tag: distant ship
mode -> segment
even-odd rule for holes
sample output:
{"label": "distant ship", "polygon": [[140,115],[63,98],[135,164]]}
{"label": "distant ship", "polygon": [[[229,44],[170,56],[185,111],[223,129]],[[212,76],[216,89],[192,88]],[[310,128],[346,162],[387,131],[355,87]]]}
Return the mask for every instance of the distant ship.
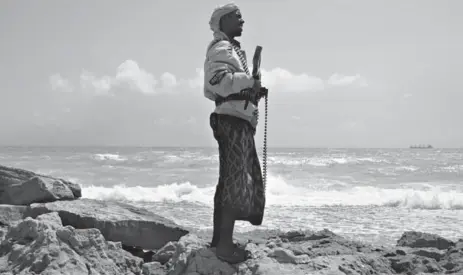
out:
{"label": "distant ship", "polygon": [[419,144],[421,145],[412,145],[408,148],[413,149],[432,149],[434,148],[430,145],[429,144],[427,145]]}

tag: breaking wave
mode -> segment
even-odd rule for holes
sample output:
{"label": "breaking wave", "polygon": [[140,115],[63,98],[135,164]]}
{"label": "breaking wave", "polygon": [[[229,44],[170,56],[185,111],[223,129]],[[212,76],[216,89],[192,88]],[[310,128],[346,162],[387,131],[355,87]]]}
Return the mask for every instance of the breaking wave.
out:
{"label": "breaking wave", "polygon": [[[282,176],[269,176],[266,193],[268,205],[314,207],[339,206],[366,206],[371,205],[391,207],[399,207],[415,209],[463,209],[463,193],[452,190],[443,190],[424,184],[425,189],[420,186],[412,185],[393,189],[370,186],[353,186],[346,183],[332,182],[332,186],[343,188],[321,188],[314,186],[303,187],[290,184]],[[216,186],[200,187],[187,182],[147,187],[138,186],[132,187],[120,185],[110,187],[96,186],[83,186],[83,197],[88,198],[106,200],[115,200],[133,202],[156,202],[169,201],[176,202],[185,201],[204,204],[211,206]]]}

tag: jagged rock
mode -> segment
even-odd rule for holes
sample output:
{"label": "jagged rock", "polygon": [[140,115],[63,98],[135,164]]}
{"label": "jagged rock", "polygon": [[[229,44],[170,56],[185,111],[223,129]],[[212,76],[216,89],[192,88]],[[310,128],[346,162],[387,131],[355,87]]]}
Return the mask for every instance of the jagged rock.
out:
{"label": "jagged rock", "polygon": [[442,258],[439,263],[441,266],[447,270],[447,274],[463,274],[463,240],[459,240],[454,246],[450,247]]}
{"label": "jagged rock", "polygon": [[58,212],[64,225],[70,225],[76,228],[82,229],[87,228],[96,228],[100,230],[106,240],[115,241],[119,241],[128,246],[139,247],[143,249],[158,249],[162,247],[170,241],[176,241],[189,232],[182,228],[170,220],[155,214],[145,209],[118,202],[93,200],[89,199],[81,199],[70,201],[58,201],[50,203],[31,204],[26,215],[31,217],[35,217],[43,213]]}
{"label": "jagged rock", "polygon": [[449,248],[451,246],[455,243],[451,241],[434,234],[412,231],[407,231],[402,234],[401,238],[397,242],[397,246],[401,246],[415,248],[436,248],[440,250],[444,250]]}
{"label": "jagged rock", "polygon": [[307,263],[310,261],[309,256],[305,254],[297,255],[297,256],[291,251],[287,249],[281,248],[277,248],[268,254],[268,256],[274,258],[280,263],[285,263],[300,264]]}
{"label": "jagged rock", "polygon": [[12,225],[12,224],[22,220],[27,210],[27,206],[17,205],[13,205],[1,204],[0,207],[0,226],[7,226]]}
{"label": "jagged rock", "polygon": [[151,263],[147,263],[143,264],[142,269],[142,274],[145,275],[163,275],[167,274],[167,272],[165,266],[161,265],[161,263],[157,262],[149,262]]}
{"label": "jagged rock", "polygon": [[142,258],[145,263],[152,262],[153,255],[156,253],[150,250],[146,251],[140,247],[127,246],[123,244],[122,243],[122,248],[126,251],[137,257]]}
{"label": "jagged rock", "polygon": [[0,165],[0,204],[27,205],[38,202],[51,202],[59,200],[72,200],[81,197],[81,189],[79,185],[65,180],[56,178],[49,176],[37,174],[33,172],[21,169],[13,168]]}
{"label": "jagged rock", "polygon": [[392,268],[398,273],[410,274],[433,273],[438,273],[443,272],[444,269],[438,264],[436,260],[420,256],[408,254],[404,256],[398,257],[390,258]]}
{"label": "jagged rock", "polygon": [[0,242],[4,240],[4,238],[8,231],[8,228],[12,225],[22,220],[27,209],[27,206],[15,205],[0,205]]}
{"label": "jagged rock", "polygon": [[173,242],[169,242],[163,247],[159,250],[158,250],[156,254],[154,254],[152,260],[160,263],[163,264],[167,263],[173,256],[176,250],[176,247],[174,243]]}
{"label": "jagged rock", "polygon": [[383,247],[379,248],[346,239],[327,230],[313,233],[291,232],[280,234],[281,238],[274,236],[269,237],[266,242],[247,243],[245,247],[251,257],[242,264],[232,265],[218,259],[215,254],[215,250],[206,247],[206,243],[192,234],[187,235],[167,246],[176,248],[174,254],[167,264],[169,275],[211,275],[215,274],[232,275],[250,275],[254,274],[277,275],[293,274],[298,275],[306,274],[321,275],[357,275],[364,274],[373,275],[396,274],[463,274],[463,239],[450,247],[444,256],[442,251],[424,248],[414,249],[410,248],[394,249]]}
{"label": "jagged rock", "polygon": [[[395,274],[388,259],[379,255],[379,253],[365,253],[357,252],[358,243],[350,242],[352,248],[338,251],[341,242],[343,246],[349,246],[348,241],[341,238],[332,233],[324,238],[313,238],[309,235],[289,233],[285,235],[286,240],[291,239],[292,243],[286,243],[286,248],[279,247],[274,243],[279,243],[278,239],[272,238],[268,243],[271,247],[264,244],[248,243],[245,248],[252,257],[245,262],[235,265],[231,265],[217,258],[214,249],[206,248],[204,243],[191,234],[183,237],[175,243],[176,249],[175,253],[169,262],[169,275],[191,274],[197,275],[220,274],[227,275],[236,274],[240,275],[257,274],[275,275],[290,274],[300,275],[305,274],[344,274]],[[292,245],[299,245],[299,247],[313,247],[319,245],[320,250],[334,246],[326,253],[316,253],[295,255],[292,251]],[[327,232],[318,232],[317,237],[324,234]],[[295,237],[299,240],[296,244]]]}
{"label": "jagged rock", "polygon": [[75,229],[70,226],[63,226],[57,213],[50,213],[39,216],[35,220],[29,217],[10,227],[5,239],[0,245],[0,274],[6,274],[10,273],[18,275],[38,274],[57,275],[79,275],[98,274],[117,275],[121,274],[132,275],[141,273],[142,260],[123,250],[120,243],[106,241],[98,229]]}
{"label": "jagged rock", "polygon": [[340,274],[382,274],[393,274],[392,269],[390,265],[390,261],[384,258],[380,257],[376,254],[362,253],[363,254],[357,255],[350,255],[342,256],[341,261],[338,265],[338,269],[344,273]]}
{"label": "jagged rock", "polygon": [[174,267],[169,273],[170,275],[175,274],[182,274],[183,270],[187,267],[188,263],[188,258],[193,251],[199,250],[205,247],[206,243],[198,238],[196,235],[190,234],[186,234],[188,235],[183,236],[179,241],[175,243],[175,252],[171,259],[170,258],[169,264]]}
{"label": "jagged rock", "polygon": [[[215,274],[230,275],[250,275],[254,274],[277,275],[293,274],[336,275],[423,274],[463,274],[463,240],[456,242],[445,251],[434,248],[376,248],[371,245],[349,240],[326,230],[318,232],[292,232],[285,234],[273,235],[257,242],[249,242],[244,246],[251,258],[240,264],[231,265],[217,258],[214,249],[208,248],[207,243],[193,234],[186,234],[178,240],[169,241],[153,255],[152,251],[145,252],[141,247],[123,246],[139,257],[134,256],[125,250],[120,242],[106,241],[99,229],[75,229],[71,226],[63,226],[62,219],[72,214],[85,222],[96,218],[72,212],[82,204],[66,205],[70,202],[56,202],[49,207],[32,205],[26,214],[35,213],[36,220],[29,217],[18,222],[8,222],[7,233],[0,245],[0,274],[10,275],[43,274],[53,275],[64,274],[88,274],[201,275]],[[129,216],[136,220],[134,213],[141,215],[145,210],[112,203],[87,200],[76,200],[91,206],[84,211],[95,211],[101,215],[105,210],[108,218],[106,223],[120,215],[123,219]],[[5,221],[10,217],[14,220],[19,220],[24,208],[3,206],[4,213]],[[72,210],[64,214],[66,207]],[[39,215],[45,210],[51,213]],[[145,258],[144,265],[141,257]]]}
{"label": "jagged rock", "polygon": [[0,227],[0,242],[3,241],[8,231],[8,227],[2,227],[4,226]]}

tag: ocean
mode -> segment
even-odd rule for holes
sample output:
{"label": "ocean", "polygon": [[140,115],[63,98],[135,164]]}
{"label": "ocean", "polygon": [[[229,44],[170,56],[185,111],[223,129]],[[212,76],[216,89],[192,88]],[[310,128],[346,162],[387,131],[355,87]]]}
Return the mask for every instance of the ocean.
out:
{"label": "ocean", "polygon": [[[292,230],[303,229],[320,230],[325,228],[349,238],[392,246],[404,231],[413,230],[435,233],[454,240],[463,237],[463,149],[285,149],[269,148],[268,164],[267,203],[263,226],[255,227],[245,222],[237,222],[236,230],[241,232],[257,229],[269,229]],[[181,225],[200,230],[210,230],[212,226],[213,197],[218,176],[218,157],[217,148],[154,148],[122,147],[0,147],[0,164],[20,168],[67,179],[82,185],[83,198],[121,201],[146,208],[158,214],[171,219]]]}

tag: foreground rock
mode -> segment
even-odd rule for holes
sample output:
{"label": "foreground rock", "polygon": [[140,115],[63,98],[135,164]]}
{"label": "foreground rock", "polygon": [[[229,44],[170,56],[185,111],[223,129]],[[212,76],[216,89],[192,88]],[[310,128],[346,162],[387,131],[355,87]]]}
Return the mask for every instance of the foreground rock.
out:
{"label": "foreground rock", "polygon": [[13,205],[1,205],[0,203],[0,226],[9,226],[23,219],[28,208],[27,206]]}
{"label": "foreground rock", "polygon": [[[206,243],[211,236],[198,237],[174,226],[172,222],[144,210],[119,203],[88,200],[83,199],[74,201],[64,201],[45,204],[34,204],[29,207],[2,205],[0,209],[0,227],[4,232],[0,247],[0,274],[4,275],[49,274],[90,274],[197,275],[230,275],[234,274],[243,275],[259,274],[266,275],[293,275],[312,274],[316,275],[405,274],[463,274],[463,239],[456,242],[449,241],[439,236],[417,232],[405,232],[398,242],[397,247],[378,247],[346,239],[328,230],[299,232],[257,231],[251,234],[237,234],[237,238],[242,246],[249,252],[250,257],[246,262],[236,265],[231,265],[216,258],[214,249],[208,248]],[[141,232],[146,236],[146,241],[163,246],[155,251],[145,251],[128,247],[120,242],[113,242],[105,239],[104,235],[121,237],[126,242],[138,244],[145,240],[137,235]],[[96,228],[77,229],[69,225],[70,221],[87,227],[98,226],[104,229],[103,232]],[[150,219],[156,221],[150,225],[154,228],[165,228],[158,231],[143,223]],[[141,231],[137,226],[150,230],[152,236]],[[169,240],[163,234],[168,232],[173,239]]]}
{"label": "foreground rock", "polygon": [[73,200],[81,197],[81,190],[80,186],[71,182],[65,180],[43,175],[37,174],[33,172],[21,169],[13,168],[0,165],[0,204],[25,205],[41,202],[51,202],[59,200]]}
{"label": "foreground rock", "polygon": [[141,273],[142,260],[123,250],[120,243],[106,241],[98,229],[75,229],[70,226],[63,227],[60,219],[57,213],[48,213],[40,216],[36,219],[28,218],[12,226],[8,231],[4,241],[0,244],[0,274],[15,274],[19,275],[34,274],[62,275],[99,274],[116,275],[125,274],[129,275]]}
{"label": "foreground rock", "polygon": [[24,217],[27,210],[27,206],[9,205],[0,205],[0,243],[4,238],[8,231],[9,227],[22,220]]}
{"label": "foreground rock", "polygon": [[205,241],[192,234],[186,235],[177,242],[168,243],[152,258],[166,262],[165,269],[161,269],[161,263],[153,263],[152,270],[146,269],[144,274],[195,275],[221,274],[226,275],[238,274],[247,275],[254,274],[277,275],[297,275],[310,274],[319,275],[390,274],[463,274],[463,240],[456,243],[443,252],[437,261],[432,253],[422,253],[427,249],[433,250],[435,247],[419,248],[399,247],[395,248],[375,247],[346,239],[326,230],[318,232],[291,232],[268,238],[265,242],[254,243],[250,242],[245,244],[245,248],[252,257],[245,262],[237,265],[230,265],[218,259],[215,255],[214,250],[206,247]]}
{"label": "foreground rock", "polygon": [[[421,256],[422,262],[427,261],[425,264],[431,269],[445,271],[445,274],[463,274],[463,239],[461,239],[456,243],[441,237],[435,234],[411,231],[406,231],[397,242],[397,246],[403,247],[402,254],[406,251],[414,255]],[[405,269],[416,265],[417,260],[410,256],[408,258],[400,257],[393,257],[392,260],[399,270]],[[433,259],[436,263],[428,261],[428,259]]]}
{"label": "foreground rock", "polygon": [[45,213],[54,212],[58,213],[64,225],[70,225],[77,229],[92,228],[98,228],[107,241],[119,241],[128,246],[132,246],[147,249],[159,249],[170,241],[177,241],[189,232],[170,220],[157,215],[147,210],[122,203],[107,201],[102,201],[86,199],[81,199],[72,201],[58,201],[50,203],[31,204],[26,215],[34,218]]}
{"label": "foreground rock", "polygon": [[169,274],[222,274],[226,275],[239,274],[265,274],[272,275],[289,274],[293,275],[316,274],[395,274],[388,260],[380,255],[381,250],[377,251],[371,247],[348,241],[326,230],[318,233],[308,235],[297,232],[292,232],[273,238],[268,239],[265,244],[248,243],[245,247],[250,254],[252,258],[239,265],[230,265],[216,258],[214,250],[206,248],[204,243],[193,235],[188,235],[182,238],[176,245],[176,252],[168,263],[170,267]]}

